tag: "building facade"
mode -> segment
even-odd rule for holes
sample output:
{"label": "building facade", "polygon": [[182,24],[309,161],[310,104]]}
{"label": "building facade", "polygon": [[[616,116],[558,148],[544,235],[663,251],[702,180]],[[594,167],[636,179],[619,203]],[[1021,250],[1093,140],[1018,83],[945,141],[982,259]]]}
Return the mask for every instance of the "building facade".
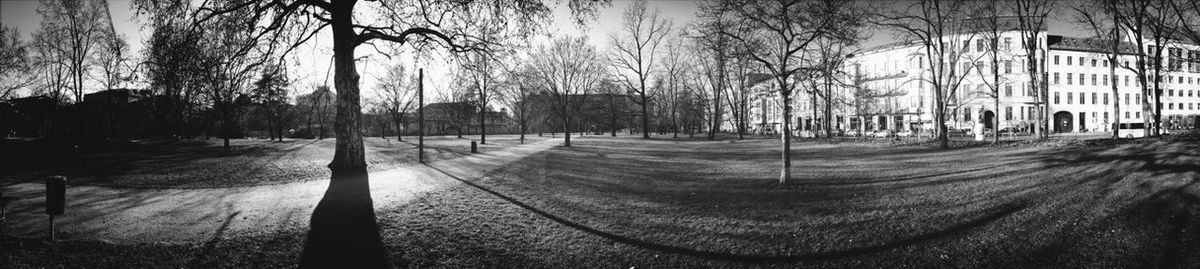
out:
{"label": "building facade", "polygon": [[[936,94],[933,81],[941,81],[947,103],[946,124],[948,129],[966,132],[1004,130],[1016,132],[1031,132],[1038,120],[1038,93],[1043,90],[1048,94],[1050,133],[1109,132],[1118,118],[1123,123],[1139,123],[1152,116],[1143,111],[1144,94],[1135,71],[1137,46],[1127,40],[1119,46],[1121,53],[1116,64],[1108,60],[1111,44],[1099,40],[1052,35],[1043,30],[1039,35],[1039,47],[1033,63],[1029,62],[1018,31],[1005,31],[997,35],[994,53],[988,38],[975,34],[947,38],[954,51],[942,56],[942,67],[931,66],[924,46],[919,43],[897,43],[864,50],[846,61],[843,67],[843,80],[851,83],[839,85],[830,95],[832,107],[831,125],[835,133],[854,134],[909,131],[920,135],[933,133]],[[1165,44],[1162,60],[1150,59],[1148,65],[1161,64],[1162,127],[1169,129],[1195,128],[1200,114],[1200,46],[1183,42]],[[792,122],[799,135],[806,136],[823,129],[825,97],[797,88],[792,106],[794,110]],[[775,130],[781,121],[780,104],[772,82],[754,86],[759,94],[751,113],[759,130]],[[1041,86],[1030,83],[1029,64],[1040,65]],[[1156,44],[1145,40],[1143,51],[1155,50]],[[797,79],[797,85],[821,85]],[[1153,68],[1148,67],[1147,79],[1154,79]],[[1153,99],[1144,104],[1153,109]],[[1117,64],[1114,73],[1109,67]]]}

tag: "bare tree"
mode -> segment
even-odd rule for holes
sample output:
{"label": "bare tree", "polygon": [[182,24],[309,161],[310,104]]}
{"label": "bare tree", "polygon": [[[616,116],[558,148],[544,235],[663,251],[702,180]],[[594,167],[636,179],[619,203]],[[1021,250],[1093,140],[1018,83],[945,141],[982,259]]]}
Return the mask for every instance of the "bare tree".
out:
{"label": "bare tree", "polygon": [[680,131],[681,125],[679,118],[679,110],[683,85],[691,69],[690,68],[689,54],[684,52],[685,48],[678,44],[676,40],[667,41],[665,59],[662,63],[662,68],[665,72],[666,84],[665,97],[661,98],[669,108],[669,115],[673,138],[677,138]]}
{"label": "bare tree", "polygon": [[[92,66],[89,60],[97,50],[106,32],[111,32],[109,23],[107,2],[99,0],[41,0],[38,12],[43,16],[41,31],[59,33],[53,35],[61,45],[54,47],[60,50],[57,55],[65,58],[71,79],[70,87],[75,102],[82,103],[85,92],[85,78]],[[76,108],[77,126],[76,134],[78,139],[84,136],[84,118],[82,106]]]}
{"label": "bare tree", "polygon": [[[536,109],[535,102],[531,97],[536,93],[534,77],[533,71],[530,66],[524,64],[513,67],[505,66],[503,75],[498,94],[499,99],[508,107],[513,115],[513,119],[518,125],[520,135],[519,142],[525,144],[525,134],[528,130],[528,125],[534,116],[532,111]],[[520,59],[513,62],[523,62],[527,59]]]}
{"label": "bare tree", "polygon": [[35,59],[31,59],[28,45],[21,41],[15,28],[0,26],[0,100],[4,100],[10,98],[16,90],[34,85],[37,80],[36,72],[30,72],[31,67],[35,66]]}
{"label": "bare tree", "polygon": [[1181,64],[1172,62],[1177,59],[1167,59],[1167,70],[1164,70],[1163,51],[1167,49],[1172,37],[1178,34],[1179,17],[1177,12],[1171,9],[1172,5],[1169,0],[1134,0],[1130,1],[1119,1],[1114,9],[1119,25],[1130,33],[1134,44],[1139,48],[1133,56],[1136,60],[1136,66],[1123,66],[1138,76],[1142,91],[1141,98],[1143,121],[1147,127],[1145,131],[1146,136],[1157,136],[1161,134],[1161,116],[1162,104],[1161,99],[1164,74],[1171,71],[1176,71]]}
{"label": "bare tree", "polygon": [[533,75],[544,88],[549,95],[550,105],[561,121],[564,132],[564,140],[565,146],[571,146],[571,125],[577,113],[586,102],[588,95],[594,91],[597,83],[606,76],[606,67],[601,64],[601,60],[595,48],[587,43],[586,38],[561,37],[553,40],[548,44],[538,46],[532,55]]}
{"label": "bare tree", "polygon": [[821,127],[825,133],[825,137],[833,137],[834,123],[833,109],[836,104],[845,104],[846,100],[838,100],[843,97],[834,93],[835,87],[850,86],[850,83],[841,79],[845,74],[843,67],[845,62],[853,56],[854,52],[848,51],[850,47],[856,45],[858,41],[865,40],[864,36],[849,38],[819,38],[816,42],[815,52],[817,56],[815,60],[810,59],[813,69],[813,86],[811,92],[814,114],[819,110],[822,116]]}
{"label": "bare tree", "polygon": [[1013,0],[1012,7],[1018,21],[1017,29],[1020,34],[1025,56],[1025,64],[1030,81],[1029,85],[1033,90],[1036,100],[1034,106],[1037,110],[1037,125],[1034,129],[1035,136],[1042,138],[1048,137],[1049,131],[1050,111],[1048,106],[1049,102],[1048,74],[1046,71],[1045,62],[1048,50],[1046,43],[1041,33],[1047,29],[1046,18],[1054,8],[1056,1],[1050,0]]}
{"label": "bare tree", "polygon": [[[358,1],[279,0],[275,1],[246,1],[223,6],[214,4],[201,6],[198,13],[200,23],[216,17],[237,16],[239,10],[251,11],[250,17],[267,20],[252,30],[255,37],[289,43],[285,55],[298,45],[306,42],[328,27],[332,35],[334,60],[334,85],[337,90],[337,110],[335,124],[337,141],[333,159],[328,167],[336,174],[359,174],[365,172],[366,163],[360,131],[361,116],[359,76],[355,66],[355,49],[361,45],[382,41],[398,45],[412,45],[419,51],[428,51],[436,47],[444,47],[456,52],[491,49],[494,42],[474,35],[472,29],[492,21],[480,21],[473,15],[485,15],[505,19],[517,26],[509,28],[518,31],[533,31],[531,24],[546,20],[550,9],[537,0],[495,2],[421,1],[369,5],[378,12],[374,20],[360,20],[365,16],[354,16],[363,12],[357,8]],[[572,1],[569,6],[578,14],[590,15],[595,6],[608,2]],[[139,0],[139,6],[146,7],[154,5],[153,1]]]}
{"label": "bare tree", "polygon": [[722,36],[727,36],[749,48],[754,48],[753,52],[747,55],[762,65],[765,70],[774,77],[783,106],[782,163],[780,184],[787,184],[790,179],[791,155],[790,151],[791,135],[791,101],[795,85],[794,80],[796,75],[810,70],[802,60],[813,48],[815,40],[822,38],[838,38],[851,39],[858,36],[857,32],[865,14],[851,1],[832,0],[822,1],[778,0],[774,1],[731,1],[725,4],[739,28],[727,28],[721,32]]}
{"label": "bare tree", "polygon": [[1083,25],[1092,30],[1097,39],[1106,43],[1109,51],[1105,56],[1108,63],[1110,81],[1105,83],[1110,83],[1113,97],[1113,124],[1112,135],[1114,139],[1119,139],[1120,114],[1120,96],[1118,90],[1118,81],[1116,73],[1121,53],[1121,30],[1118,24],[1118,17],[1120,13],[1115,10],[1117,5],[1115,0],[1103,0],[1098,4],[1092,1],[1078,1],[1071,7],[1075,14],[1076,23]]}
{"label": "bare tree", "polygon": [[259,79],[254,82],[254,86],[252,94],[255,102],[261,106],[268,124],[270,138],[282,141],[285,135],[285,121],[290,111],[291,105],[287,102],[290,99],[288,94],[291,83],[288,78],[287,69],[281,64],[274,64],[262,69],[260,73]]}
{"label": "bare tree", "polygon": [[464,69],[462,74],[468,77],[473,86],[475,99],[473,103],[477,106],[478,112],[478,123],[480,134],[480,144],[486,144],[486,121],[487,115],[491,101],[496,98],[492,95],[496,90],[499,79],[501,68],[496,67],[499,65],[497,56],[492,53],[476,52],[468,52],[462,59],[461,67]]}
{"label": "bare tree", "polygon": [[[981,37],[987,45],[986,57],[990,62],[990,81],[981,66],[976,69],[983,84],[988,89],[986,93],[993,101],[994,114],[992,118],[993,134],[993,144],[999,143],[999,128],[1001,88],[1003,83],[1000,71],[1000,59],[1002,55],[999,45],[1002,33],[1011,27],[1001,20],[1001,13],[1004,8],[999,0],[979,1],[979,16],[972,20],[973,27],[981,33]],[[980,120],[985,119],[981,113]]]}
{"label": "bare tree", "polygon": [[314,129],[314,120],[317,126],[314,136],[319,139],[325,139],[325,131],[327,124],[331,119],[331,111],[334,105],[334,94],[328,86],[320,85],[322,86],[315,86],[313,91],[308,94],[302,94],[297,97],[297,105],[305,119],[307,132],[312,133]]}
{"label": "bare tree", "polygon": [[636,102],[641,106],[641,123],[643,138],[649,138],[649,115],[647,110],[648,102],[646,87],[646,82],[656,69],[655,60],[658,48],[671,29],[672,22],[668,19],[660,16],[661,12],[656,8],[652,11],[647,9],[647,2],[643,0],[638,0],[631,3],[625,10],[623,15],[621,32],[610,36],[610,41],[613,45],[612,61],[617,68],[623,70],[628,70],[632,75],[622,72],[616,72],[622,77],[626,87],[639,95],[640,101]]}
{"label": "bare tree", "polygon": [[387,114],[391,124],[393,124],[397,133],[397,141],[403,141],[402,136],[402,131],[406,123],[404,117],[415,108],[415,104],[417,95],[416,91],[411,87],[412,83],[407,81],[412,75],[407,73],[403,65],[397,64],[388,67],[385,75],[379,79],[378,87],[376,93],[380,100],[379,104]]}
{"label": "bare tree", "polygon": [[618,85],[613,79],[603,79],[599,84],[592,98],[593,102],[587,102],[593,105],[586,108],[592,111],[598,111],[600,115],[590,115],[593,116],[598,116],[607,122],[612,137],[616,137],[616,133],[620,126],[617,121],[631,117],[632,111],[628,111],[628,102],[633,100],[624,93],[628,93],[625,89],[628,85]]}
{"label": "bare tree", "polygon": [[946,121],[950,106],[956,107],[965,102],[961,102],[958,91],[963,81],[977,66],[972,63],[979,58],[969,55],[969,42],[977,36],[978,32],[965,23],[965,19],[974,14],[970,1],[960,0],[923,0],[909,6],[904,10],[896,11],[883,14],[879,25],[901,31],[901,35],[920,44],[922,55],[929,64],[928,75],[922,75],[922,79],[926,80],[931,84],[934,94],[934,121],[940,148],[949,148]]}

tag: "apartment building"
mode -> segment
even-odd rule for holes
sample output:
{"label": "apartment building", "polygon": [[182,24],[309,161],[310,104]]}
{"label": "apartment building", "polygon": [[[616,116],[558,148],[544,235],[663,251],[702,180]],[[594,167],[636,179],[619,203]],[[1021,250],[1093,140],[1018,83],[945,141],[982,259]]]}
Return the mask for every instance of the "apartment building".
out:
{"label": "apartment building", "polygon": [[[993,53],[989,39],[975,33],[948,39],[942,66],[931,66],[925,47],[918,43],[897,43],[867,49],[853,55],[844,66],[845,80],[853,85],[842,85],[830,95],[833,100],[832,128],[837,132],[856,133],[906,130],[921,133],[933,133],[936,92],[933,81],[939,81],[947,104],[946,124],[949,129],[966,131],[997,130],[1032,131],[1038,119],[1038,93],[1044,88],[1049,98],[1050,131],[1055,133],[1108,132],[1118,118],[1123,123],[1141,122],[1152,115],[1143,110],[1143,102],[1152,109],[1154,103],[1144,95],[1136,71],[1136,44],[1126,41],[1119,45],[1120,56],[1115,64],[1107,59],[1112,44],[1093,39],[1052,35],[1044,31],[1039,34],[1039,47],[1034,62],[1030,64],[1017,30],[999,33]],[[1148,65],[1159,64],[1163,67],[1161,74],[1163,126],[1167,128],[1195,128],[1200,109],[1200,46],[1184,42],[1171,42],[1163,50],[1163,60],[1150,60]],[[798,89],[794,101],[793,125],[802,134],[822,129],[824,97]],[[780,115],[752,114],[753,119],[761,119],[757,126],[779,125]],[[1031,82],[1029,64],[1040,65],[1041,88]],[[770,100],[759,100],[763,107],[752,112],[775,112]],[[1146,40],[1144,50],[1157,49],[1156,44]],[[756,85],[760,91],[769,91],[773,84]],[[1152,67],[1148,69],[1147,79],[1153,79]],[[764,98],[776,98],[770,94],[759,94]],[[799,85],[813,85],[798,80]],[[998,117],[998,126],[992,121]]]}

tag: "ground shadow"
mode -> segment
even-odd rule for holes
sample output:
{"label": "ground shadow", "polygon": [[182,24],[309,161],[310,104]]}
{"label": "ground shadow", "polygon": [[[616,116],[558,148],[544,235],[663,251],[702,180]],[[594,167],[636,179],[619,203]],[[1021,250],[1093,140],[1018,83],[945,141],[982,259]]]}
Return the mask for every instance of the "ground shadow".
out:
{"label": "ground shadow", "polygon": [[348,175],[334,175],[324,196],[314,210],[311,221],[311,228],[300,259],[300,268],[385,268],[387,263],[382,240],[380,236],[372,199],[370,195],[369,178],[365,171]]}
{"label": "ground shadow", "polygon": [[1027,206],[1022,203],[1010,203],[982,210],[973,218],[950,226],[942,230],[933,231],[876,245],[864,246],[823,252],[794,255],[765,255],[743,254],[706,250],[658,243],[601,230],[543,210],[512,197],[481,185],[475,182],[465,179],[433,166],[426,166],[476,189],[492,195],[547,219],[568,227],[613,241],[653,250],[708,259],[755,263],[789,263],[805,261],[814,261],[831,260],[880,252],[895,248],[912,245],[962,233],[977,227],[984,226],[1023,209]]}

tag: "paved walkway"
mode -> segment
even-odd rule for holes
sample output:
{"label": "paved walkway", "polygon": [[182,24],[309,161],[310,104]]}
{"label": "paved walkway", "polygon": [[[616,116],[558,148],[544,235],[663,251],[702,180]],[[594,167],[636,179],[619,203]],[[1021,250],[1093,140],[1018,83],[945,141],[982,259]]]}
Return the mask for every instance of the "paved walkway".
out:
{"label": "paved walkway", "polygon": [[[321,199],[329,184],[327,179],[314,181],[265,186],[197,189],[144,189],[91,186],[72,186],[67,190],[68,206],[66,214],[55,217],[58,234],[71,240],[96,240],[124,244],[151,242],[176,243],[201,243],[218,236],[227,237],[261,235],[307,228],[314,208]],[[409,166],[370,174],[371,196],[376,209],[399,203],[406,203],[423,194],[462,183],[437,170],[462,178],[474,178],[529,155],[559,144],[559,140],[549,140],[490,152],[486,152],[432,163],[427,166]],[[48,216],[44,214],[44,185],[40,183],[24,183],[4,187],[4,194],[20,198],[8,206],[8,222],[2,230],[7,234],[22,237],[44,237],[48,232]]]}

